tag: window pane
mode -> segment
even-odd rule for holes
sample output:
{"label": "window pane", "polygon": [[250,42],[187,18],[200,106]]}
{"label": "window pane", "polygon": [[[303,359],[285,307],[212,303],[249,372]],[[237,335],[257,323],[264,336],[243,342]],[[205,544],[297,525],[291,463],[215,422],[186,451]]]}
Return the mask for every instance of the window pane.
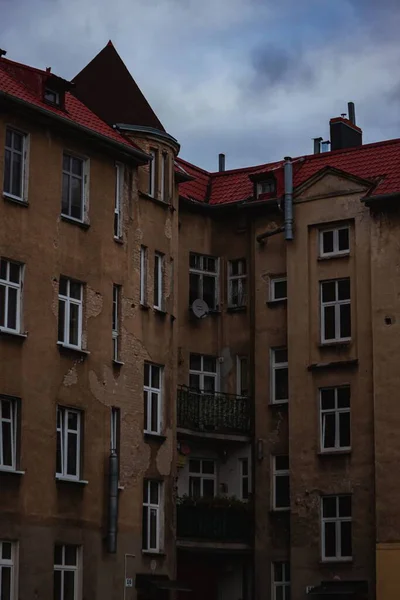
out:
{"label": "window pane", "polygon": [[276,508],[290,507],[289,477],[288,474],[284,476],[277,476],[275,479],[275,490]]}
{"label": "window pane", "polygon": [[189,462],[189,471],[192,473],[200,473],[201,471],[201,465],[200,460],[196,459],[190,459]]}
{"label": "window pane", "polygon": [[203,460],[202,463],[202,472],[205,474],[214,474],[215,468],[215,464],[213,460]]}
{"label": "window pane", "polygon": [[331,281],[327,282],[323,282],[322,285],[322,298],[323,302],[330,302],[335,301],[336,297],[336,286],[334,281]]}
{"label": "window pane", "polygon": [[7,324],[8,328],[15,330],[17,329],[17,299],[18,291],[14,288],[9,288],[8,293],[8,307]]}
{"label": "window pane", "polygon": [[325,557],[336,557],[336,526],[335,522],[329,522],[324,524],[325,534]]}
{"label": "window pane", "polygon": [[74,304],[70,304],[70,310],[69,333],[69,341],[68,339],[69,344],[77,346],[79,345],[79,318],[80,306]]}
{"label": "window pane", "polygon": [[284,597],[283,592],[284,594],[284,590],[283,586],[277,586],[276,589],[276,600],[285,600]]}
{"label": "window pane", "polygon": [[149,386],[150,384],[150,365],[147,363],[145,363],[144,366],[144,384],[145,386]]}
{"label": "window pane", "polygon": [[151,369],[151,385],[153,388],[160,389],[160,373],[161,369],[158,367],[153,365]]}
{"label": "window pane", "polygon": [[189,493],[190,497],[195,498],[200,498],[201,496],[201,479],[198,477],[189,477]]}
{"label": "window pane", "polygon": [[352,537],[351,533],[352,529],[352,525],[350,521],[346,522],[342,522],[340,526],[341,526],[341,557],[348,557],[352,556]]}
{"label": "window pane", "polygon": [[157,504],[158,506],[159,500],[159,483],[156,481],[151,481],[150,484],[150,503],[153,504]]}
{"label": "window pane", "polygon": [[80,159],[72,157],[72,173],[79,176],[82,176],[83,166],[83,161]]}
{"label": "window pane", "polygon": [[70,545],[66,545],[65,548],[65,564],[68,565],[76,566],[77,564],[77,550],[76,546]]}
{"label": "window pane", "polygon": [[75,591],[75,575],[74,571],[64,571],[64,595],[63,600],[76,600]]}
{"label": "window pane", "polygon": [[12,262],[10,262],[9,279],[11,282],[19,284],[20,280],[20,265]]}
{"label": "window pane", "polygon": [[322,426],[323,442],[323,449],[331,448],[335,447],[335,413],[329,413],[327,414],[323,414]]}
{"label": "window pane", "polygon": [[216,382],[215,377],[208,376],[204,376],[204,387],[203,391],[207,393],[214,393],[215,391],[215,384]]}
{"label": "window pane", "polygon": [[216,278],[212,276],[203,275],[203,299],[211,309],[215,309],[216,307],[215,288],[216,290]]}
{"label": "window pane", "polygon": [[338,247],[339,251],[344,251],[349,249],[349,228],[345,228],[343,229],[339,229],[338,234]]}
{"label": "window pane", "polygon": [[71,185],[71,211],[70,216],[77,219],[82,219],[82,180],[75,177],[71,177],[70,181]]}
{"label": "window pane", "polygon": [[1,583],[1,600],[12,600],[11,593],[11,567],[0,567]]}
{"label": "window pane", "polygon": [[0,326],[3,327],[5,326],[5,290],[6,290],[5,286],[0,285]]}
{"label": "window pane", "polygon": [[61,209],[63,214],[68,215],[69,215],[69,198],[70,182],[70,178],[68,174],[64,173],[63,172],[62,187],[62,207]]}
{"label": "window pane", "polygon": [[12,426],[11,422],[3,421],[1,430],[2,434],[2,441],[3,463],[4,466],[12,466],[13,463],[12,458]]}
{"label": "window pane", "polygon": [[68,283],[68,279],[64,277],[60,277],[59,284],[59,294],[62,295],[66,296],[67,295]]}
{"label": "window pane", "polygon": [[234,276],[239,274],[239,262],[238,260],[234,260],[229,262],[229,272],[231,276]]}
{"label": "window pane", "polygon": [[324,308],[324,339],[327,340],[335,339],[336,335],[335,334],[335,306],[328,306]]}
{"label": "window pane", "polygon": [[274,360],[275,364],[280,363],[287,363],[288,361],[288,353],[286,348],[282,348],[284,349],[277,349],[273,351]]}
{"label": "window pane", "polygon": [[334,248],[334,238],[333,231],[326,231],[322,233],[323,245],[323,253],[329,253],[333,252]]}
{"label": "window pane", "polygon": [[243,477],[242,480],[242,499],[246,500],[249,496],[249,482],[248,477]]}
{"label": "window pane", "polygon": [[331,497],[327,497],[323,498],[323,517],[329,518],[336,517],[336,497],[334,496],[329,496]]}
{"label": "window pane", "polygon": [[231,299],[230,297],[231,304],[236,306],[240,304],[241,302],[241,297],[239,302],[239,280],[235,279],[237,280],[232,280],[230,281]]}
{"label": "window pane", "polygon": [[214,258],[208,257],[204,257],[203,260],[203,267],[205,271],[214,272],[216,272],[216,259]]}
{"label": "window pane", "polygon": [[1,409],[0,414],[3,419],[10,419],[11,417],[11,402],[7,400],[3,399],[0,402],[0,407]]}
{"label": "window pane", "polygon": [[11,151],[9,150],[5,150],[5,154],[4,175],[4,192],[9,193],[11,193]]}
{"label": "window pane", "polygon": [[340,337],[345,338],[351,337],[351,309],[350,304],[340,305]]}
{"label": "window pane", "polygon": [[58,341],[63,342],[65,341],[64,337],[65,315],[65,301],[61,300],[59,300],[59,307],[58,328]]}
{"label": "window pane", "polygon": [[189,303],[190,305],[197,299],[201,297],[200,288],[200,275],[196,274],[190,273],[189,282]]}
{"label": "window pane", "polygon": [[70,280],[70,297],[79,300],[81,300],[82,292],[82,284],[78,282]]}
{"label": "window pane", "polygon": [[150,548],[156,548],[157,546],[157,510],[151,508],[150,511]]}
{"label": "window pane", "polygon": [[213,357],[208,356],[204,356],[203,359],[203,369],[205,372],[209,372],[216,373],[217,368],[216,367],[216,359]]}
{"label": "window pane", "polygon": [[339,431],[340,433],[339,437],[340,447],[350,447],[351,443],[350,442],[350,412],[339,413],[339,427],[340,427]]}
{"label": "window pane", "polygon": [[159,430],[158,419],[158,396],[156,393],[152,393],[151,396],[151,431],[157,432]]}
{"label": "window pane", "polygon": [[194,268],[196,269],[200,268],[200,256],[193,253],[190,253],[189,258],[189,264],[190,268]]}
{"label": "window pane", "polygon": [[279,456],[275,456],[275,468],[277,471],[280,470],[288,470],[289,468],[289,457],[286,455],[281,455]]}
{"label": "window pane", "polygon": [[12,158],[12,179],[11,186],[12,184],[12,189],[11,193],[17,197],[21,197],[22,193],[22,154],[17,153],[13,153]]}
{"label": "window pane", "polygon": [[203,479],[203,497],[214,497],[215,492],[214,485],[214,480],[212,479]]}
{"label": "window pane", "polygon": [[67,475],[78,476],[77,461],[77,443],[78,439],[76,434],[72,433],[67,433]]}
{"label": "window pane", "polygon": [[12,552],[12,546],[11,542],[2,542],[2,558],[6,560],[11,560]]}
{"label": "window pane", "polygon": [[344,387],[339,387],[337,390],[338,407],[341,408],[345,408],[350,407],[350,388],[351,387],[348,386]]}
{"label": "window pane", "polygon": [[71,157],[68,155],[64,154],[63,157],[63,170],[66,171],[70,171],[70,167]]}
{"label": "window pane", "polygon": [[7,280],[7,269],[8,261],[4,260],[5,259],[0,259],[0,279]]}
{"label": "window pane", "polygon": [[62,576],[61,571],[55,569],[54,574],[54,581],[53,585],[54,589],[53,593],[54,597],[54,600],[62,600],[62,579],[61,581]]}
{"label": "window pane", "polygon": [[321,408],[322,410],[333,409],[335,408],[335,389],[333,388],[328,388],[326,389],[322,389],[320,393],[321,395]]}
{"label": "window pane", "polygon": [[287,297],[287,282],[286,280],[284,281],[275,281],[274,284],[274,299],[283,299]]}
{"label": "window pane", "polygon": [[338,281],[338,298],[339,300],[343,300],[350,299],[350,279],[344,279]]}
{"label": "window pane", "polygon": [[340,496],[339,499],[339,516],[342,517],[351,517],[351,496]]}
{"label": "window pane", "polygon": [[56,472],[60,474],[63,472],[62,465],[62,438],[61,431],[57,431],[57,438],[56,459]]}
{"label": "window pane", "polygon": [[198,375],[190,374],[189,379],[189,387],[194,390],[200,391],[200,376]]}
{"label": "window pane", "polygon": [[6,140],[5,145],[8,147],[12,147],[12,141],[13,133],[11,129],[7,128],[6,131]]}
{"label": "window pane", "polygon": [[72,411],[68,411],[68,421],[67,425],[68,429],[72,430],[77,431],[78,427],[78,413]]}
{"label": "window pane", "polygon": [[194,370],[199,371],[201,370],[201,355],[197,354],[190,354],[190,370]]}
{"label": "window pane", "polygon": [[148,510],[149,510],[145,505],[143,508],[142,534],[142,539],[143,537],[142,544],[144,549],[148,549]]}
{"label": "window pane", "polygon": [[275,370],[275,400],[288,400],[289,393],[288,392],[288,368],[279,368]]}

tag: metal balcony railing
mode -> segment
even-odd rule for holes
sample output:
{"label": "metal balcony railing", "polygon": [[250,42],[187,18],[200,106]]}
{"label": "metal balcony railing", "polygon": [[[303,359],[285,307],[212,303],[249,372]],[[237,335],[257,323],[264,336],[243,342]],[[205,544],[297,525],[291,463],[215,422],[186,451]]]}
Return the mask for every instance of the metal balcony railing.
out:
{"label": "metal balcony railing", "polygon": [[250,508],[220,507],[205,506],[199,505],[177,505],[177,537],[183,539],[232,543],[252,543],[252,518]]}
{"label": "metal balcony railing", "polygon": [[177,413],[178,421],[178,427],[195,431],[234,434],[249,435],[251,426],[250,415],[250,398],[217,392],[213,393],[206,393],[191,389],[185,386],[179,386],[178,391]]}

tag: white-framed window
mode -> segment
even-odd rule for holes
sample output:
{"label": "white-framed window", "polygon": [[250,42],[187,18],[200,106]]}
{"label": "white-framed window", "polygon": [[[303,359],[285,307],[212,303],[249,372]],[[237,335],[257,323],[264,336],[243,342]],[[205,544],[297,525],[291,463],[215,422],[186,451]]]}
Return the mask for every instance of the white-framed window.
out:
{"label": "white-framed window", "polygon": [[17,547],[17,543],[6,540],[0,540],[0,596],[1,600],[17,600],[18,596],[17,583],[17,553],[18,555]]}
{"label": "white-framed window", "polygon": [[216,465],[214,460],[210,459],[193,458],[189,460],[189,496],[196,499],[205,497],[209,498],[215,496],[216,492]]}
{"label": "white-framed window", "polygon": [[258,196],[264,194],[274,194],[276,191],[276,183],[275,178],[271,177],[269,178],[264,180],[257,183],[257,194]]}
{"label": "white-framed window", "polygon": [[247,272],[246,259],[237,259],[228,261],[228,306],[231,308],[236,308],[246,306],[247,302]]}
{"label": "white-framed window", "polygon": [[330,280],[320,282],[321,312],[321,343],[347,341],[351,339],[351,303],[350,278],[344,278],[342,279]]}
{"label": "white-framed window", "polygon": [[158,310],[163,310],[164,306],[164,296],[163,298],[164,290],[164,255],[159,252],[155,252],[154,259],[154,269],[153,288],[154,296],[153,300],[154,304],[154,308]]}
{"label": "white-framed window", "polygon": [[321,506],[322,520],[321,524],[322,542],[322,560],[348,560],[352,558],[352,500],[350,495],[338,495],[334,496],[324,496],[321,500]]}
{"label": "white-framed window", "polygon": [[120,163],[116,163],[115,166],[115,193],[114,216],[114,238],[120,240],[122,237],[122,211],[123,199],[124,177],[124,165]]}
{"label": "white-framed window", "polygon": [[111,407],[110,420],[110,450],[115,452],[119,457],[120,443],[120,409],[117,407]]}
{"label": "white-framed window", "polygon": [[121,296],[121,286],[114,283],[113,288],[112,317],[112,330],[113,352],[113,361],[119,361],[120,357],[120,318]]}
{"label": "white-framed window", "polygon": [[81,478],[82,426],[82,414],[80,410],[57,406],[57,442],[56,465],[56,476],[62,478],[74,480],[78,480]]}
{"label": "white-framed window", "polygon": [[0,330],[17,333],[21,332],[22,295],[23,265],[0,257]]}
{"label": "white-framed window", "polygon": [[290,583],[290,562],[283,562],[272,562],[272,600],[290,600],[291,596]]}
{"label": "white-framed window", "polygon": [[18,408],[18,399],[7,396],[0,396],[0,469],[14,471],[17,467],[17,440]]}
{"label": "white-framed window", "polygon": [[160,199],[165,202],[168,201],[169,181],[169,161],[167,153],[162,153],[161,160],[161,182]]}
{"label": "white-framed window", "polygon": [[162,407],[163,395],[162,391],[163,383],[163,369],[161,366],[146,362],[144,364],[144,429],[145,433],[148,433],[160,435],[162,428]]}
{"label": "white-framed window", "polygon": [[27,181],[26,182],[27,162],[28,136],[24,133],[8,126],[6,132],[4,162],[4,170],[3,193],[9,197],[22,202],[26,202],[26,195]]}
{"label": "white-framed window", "polygon": [[74,545],[55,544],[54,549],[54,579],[53,596],[54,600],[79,600],[81,596],[80,591],[81,584],[80,577],[81,547]]}
{"label": "white-framed window", "polygon": [[148,249],[143,244],[140,248],[140,304],[145,306],[147,303],[147,263]]}
{"label": "white-framed window", "polygon": [[273,502],[273,510],[286,510],[290,509],[290,484],[289,463],[289,459],[288,455],[272,456],[272,470],[273,480],[272,484]]}
{"label": "white-framed window", "polygon": [[201,299],[206,302],[210,310],[217,310],[219,302],[219,259],[215,257],[201,255],[191,252],[189,260],[189,302],[190,307],[196,299]]}
{"label": "white-framed window", "polygon": [[289,399],[288,374],[288,352],[286,347],[279,348],[273,348],[270,352],[271,370],[270,374],[271,380],[271,403],[286,403]]}
{"label": "white-framed window", "polygon": [[142,545],[144,551],[160,552],[162,548],[162,482],[155,480],[149,480],[145,479],[143,486],[143,515],[142,530],[143,538]]}
{"label": "white-framed window", "polygon": [[351,446],[350,406],[350,386],[342,386],[338,387],[324,388],[319,390],[320,398],[320,419],[321,451],[349,450]]}
{"label": "white-framed window", "polygon": [[189,385],[191,389],[207,393],[213,393],[219,391],[218,370],[216,357],[191,353],[190,356]]}
{"label": "white-framed window", "polygon": [[249,394],[249,373],[248,356],[236,356],[236,395],[243,397],[247,397]]}
{"label": "white-framed window", "polygon": [[319,251],[321,257],[328,257],[349,254],[350,250],[350,229],[349,225],[344,225],[319,231]]}
{"label": "white-framed window", "polygon": [[248,500],[251,491],[250,478],[249,460],[246,456],[246,458],[239,458],[240,472],[240,479],[241,483],[240,494],[240,498],[243,500]]}
{"label": "white-framed window", "polygon": [[154,149],[150,149],[149,155],[152,157],[149,163],[149,179],[148,194],[153,197],[156,197],[157,191],[157,179],[158,157],[158,150]]}
{"label": "white-framed window", "polygon": [[61,211],[62,215],[80,222],[84,222],[87,190],[87,182],[88,160],[68,153],[64,152],[63,156],[62,203]]}
{"label": "white-framed window", "polygon": [[83,299],[83,287],[82,283],[61,276],[59,283],[59,310],[58,333],[58,342],[66,346],[80,349],[82,344]]}
{"label": "white-framed window", "polygon": [[271,302],[283,300],[287,299],[287,277],[271,277],[270,280],[270,288],[269,286],[270,295],[269,299]]}

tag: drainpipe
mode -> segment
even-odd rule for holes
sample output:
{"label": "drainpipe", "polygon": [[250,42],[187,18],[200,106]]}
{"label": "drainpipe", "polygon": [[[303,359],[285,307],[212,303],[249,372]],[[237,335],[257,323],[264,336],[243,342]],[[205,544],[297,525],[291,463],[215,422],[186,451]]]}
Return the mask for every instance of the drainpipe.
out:
{"label": "drainpipe", "polygon": [[117,549],[117,530],[118,508],[118,457],[115,449],[112,449],[109,458],[109,512],[107,536],[107,551],[110,553],[116,553]]}
{"label": "drainpipe", "polygon": [[285,239],[288,240],[293,240],[293,174],[292,161],[291,157],[285,157],[284,170],[284,189],[285,193],[284,200],[285,224],[284,223]]}

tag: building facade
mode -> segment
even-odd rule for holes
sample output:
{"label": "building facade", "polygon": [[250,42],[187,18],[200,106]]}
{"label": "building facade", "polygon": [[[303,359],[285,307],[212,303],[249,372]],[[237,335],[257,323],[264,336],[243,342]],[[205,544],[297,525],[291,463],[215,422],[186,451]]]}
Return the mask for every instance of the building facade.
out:
{"label": "building facade", "polygon": [[209,173],[179,158],[179,143],[167,133],[110,43],[71,82],[0,57],[0,179],[4,188],[0,209],[0,588],[3,599],[53,598],[62,600],[164,598],[228,600],[330,598],[393,600],[400,594],[396,574],[400,563],[396,473],[398,412],[396,402],[398,339],[398,208],[400,189],[400,140],[364,145],[351,104],[348,118],[330,119],[331,152],[321,152],[318,137],[314,154],[226,172],[222,154],[218,172]]}

